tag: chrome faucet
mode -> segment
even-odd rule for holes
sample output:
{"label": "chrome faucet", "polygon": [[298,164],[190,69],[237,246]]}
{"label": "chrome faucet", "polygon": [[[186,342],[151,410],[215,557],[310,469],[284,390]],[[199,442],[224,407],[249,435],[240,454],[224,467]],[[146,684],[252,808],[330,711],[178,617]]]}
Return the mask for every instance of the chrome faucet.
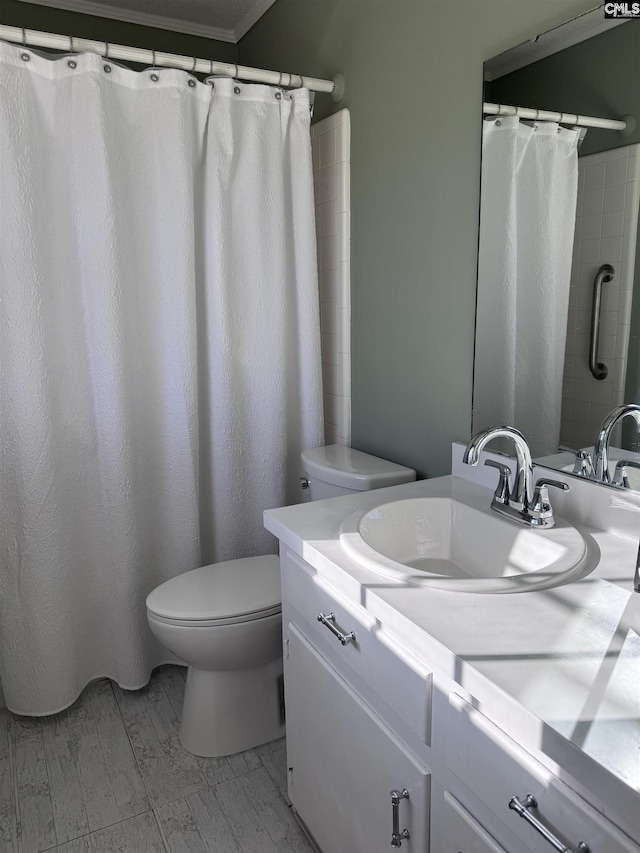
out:
{"label": "chrome faucet", "polygon": [[476,434],[467,445],[463,457],[463,463],[474,466],[478,464],[481,451],[494,439],[508,439],[513,443],[516,456],[516,469],[513,485],[510,484],[511,471],[509,466],[490,460],[485,460],[485,465],[498,468],[500,475],[498,486],[493,497],[491,508],[497,512],[509,518],[534,527],[552,527],[555,523],[552,508],[549,501],[547,486],[554,486],[565,491],[569,489],[568,485],[558,480],[540,479],[533,488],[533,466],[530,450],[523,434],[513,427],[503,426],[486,429]]}
{"label": "chrome faucet", "polygon": [[617,463],[612,481],[612,485],[619,486],[626,489],[630,488],[627,468],[634,468],[640,470],[640,463],[633,460],[620,459]]}
{"label": "chrome faucet", "polygon": [[626,404],[613,409],[605,418],[600,427],[594,450],[593,470],[590,478],[603,483],[611,483],[612,479],[609,470],[609,446],[612,430],[621,420],[628,416],[633,417],[640,429],[640,406],[635,404]]}
{"label": "chrome faucet", "polygon": [[516,510],[525,511],[529,506],[533,497],[533,465],[529,447],[523,434],[517,429],[507,426],[488,428],[476,434],[467,445],[463,458],[464,463],[474,466],[478,464],[480,453],[488,443],[500,438],[508,439],[513,443],[515,451],[517,468],[513,485],[508,491],[508,505]]}

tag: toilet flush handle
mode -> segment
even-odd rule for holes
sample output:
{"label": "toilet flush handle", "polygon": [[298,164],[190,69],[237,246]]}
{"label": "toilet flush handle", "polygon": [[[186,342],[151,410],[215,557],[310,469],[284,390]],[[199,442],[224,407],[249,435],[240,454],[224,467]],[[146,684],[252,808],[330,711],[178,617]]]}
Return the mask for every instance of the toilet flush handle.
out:
{"label": "toilet flush handle", "polygon": [[300,484],[302,489],[305,490],[309,488],[309,482],[307,478],[305,477],[300,477]]}

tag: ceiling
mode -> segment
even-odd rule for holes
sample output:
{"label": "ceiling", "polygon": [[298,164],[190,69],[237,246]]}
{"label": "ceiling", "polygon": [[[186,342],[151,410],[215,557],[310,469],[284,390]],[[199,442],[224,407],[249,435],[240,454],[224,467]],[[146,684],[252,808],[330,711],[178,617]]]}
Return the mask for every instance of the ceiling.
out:
{"label": "ceiling", "polygon": [[267,10],[275,0],[26,0],[31,3],[152,27],[236,43]]}

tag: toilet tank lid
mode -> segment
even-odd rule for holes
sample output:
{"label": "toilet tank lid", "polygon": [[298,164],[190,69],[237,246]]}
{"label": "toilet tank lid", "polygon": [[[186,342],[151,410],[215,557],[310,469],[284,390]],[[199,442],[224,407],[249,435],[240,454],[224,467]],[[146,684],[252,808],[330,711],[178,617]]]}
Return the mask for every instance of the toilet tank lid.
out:
{"label": "toilet tank lid", "polygon": [[272,555],[238,559],[205,566],[186,572],[167,581],[152,591],[147,598],[147,608],[150,613],[168,620],[201,621],[242,617],[253,613],[257,615],[271,615],[265,611],[278,611],[281,604],[279,557]]}
{"label": "toilet tank lid", "polygon": [[414,481],[416,477],[415,470],[368,454],[343,445],[336,444],[304,450],[301,455],[305,472],[310,476],[336,486],[362,491]]}

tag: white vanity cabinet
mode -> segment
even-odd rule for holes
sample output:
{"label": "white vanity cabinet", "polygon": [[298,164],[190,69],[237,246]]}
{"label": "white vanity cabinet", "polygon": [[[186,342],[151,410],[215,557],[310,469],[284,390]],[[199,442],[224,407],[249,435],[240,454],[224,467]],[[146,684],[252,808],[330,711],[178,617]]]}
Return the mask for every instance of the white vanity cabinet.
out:
{"label": "white vanity cabinet", "polygon": [[[380,637],[380,627],[368,617],[365,609],[348,605],[337,593],[333,594],[310,567],[287,550],[282,554],[284,653],[289,795],[295,809],[324,853],[381,853],[391,849],[394,831],[398,834],[397,847],[412,853],[426,853],[429,849],[430,772],[423,755],[419,756],[390,728],[389,719],[397,719],[417,732],[418,744],[430,737],[431,673]],[[350,637],[343,645],[336,633]],[[394,808],[392,791],[399,792]],[[317,621],[321,613],[326,621]]]}
{"label": "white vanity cabinet", "polygon": [[[474,706],[453,691],[449,694],[449,710],[447,722],[446,770],[443,775],[448,788],[444,795],[445,810],[449,812],[449,821],[445,820],[444,838],[455,839],[454,846],[442,839],[437,853],[461,852],[470,853],[507,849],[511,853],[550,853],[553,849],[581,853],[638,853],[638,846],[595,810],[550,770],[521,747]],[[466,847],[461,843],[470,827],[475,831],[475,846],[465,841]],[[522,817],[509,804],[521,803],[529,819]],[[546,838],[532,825],[532,821],[549,834]],[[462,826],[473,812],[473,821],[467,820],[466,832]],[[554,849],[552,838],[559,844]]]}
{"label": "white vanity cabinet", "polygon": [[[389,611],[389,620],[373,617],[368,588],[325,562],[319,570],[281,543],[285,686],[289,793],[293,806],[324,853],[379,853],[392,849],[392,833],[408,830],[408,837],[395,840],[409,853],[550,853],[555,849],[571,853],[640,853],[638,839],[618,829],[604,814],[577,794],[554,754],[545,754],[542,742],[521,745],[503,714],[500,728],[491,717],[491,701],[476,701],[457,681],[453,667],[448,675],[441,666],[433,673],[425,654],[414,654],[407,639],[398,640],[398,624]],[[513,796],[519,798],[534,821],[539,821],[558,846],[508,805]],[[391,791],[409,794],[398,800],[394,830]]]}
{"label": "white vanity cabinet", "polygon": [[410,851],[428,851],[429,771],[395,736],[379,717],[371,710],[299,631],[290,623],[287,629],[288,648],[286,692],[288,722],[287,743],[289,770],[289,794],[295,807],[324,853],[381,853],[390,849],[393,830],[391,790],[407,791],[408,797],[397,798],[398,834],[407,829],[410,837],[402,840],[402,847]]}

